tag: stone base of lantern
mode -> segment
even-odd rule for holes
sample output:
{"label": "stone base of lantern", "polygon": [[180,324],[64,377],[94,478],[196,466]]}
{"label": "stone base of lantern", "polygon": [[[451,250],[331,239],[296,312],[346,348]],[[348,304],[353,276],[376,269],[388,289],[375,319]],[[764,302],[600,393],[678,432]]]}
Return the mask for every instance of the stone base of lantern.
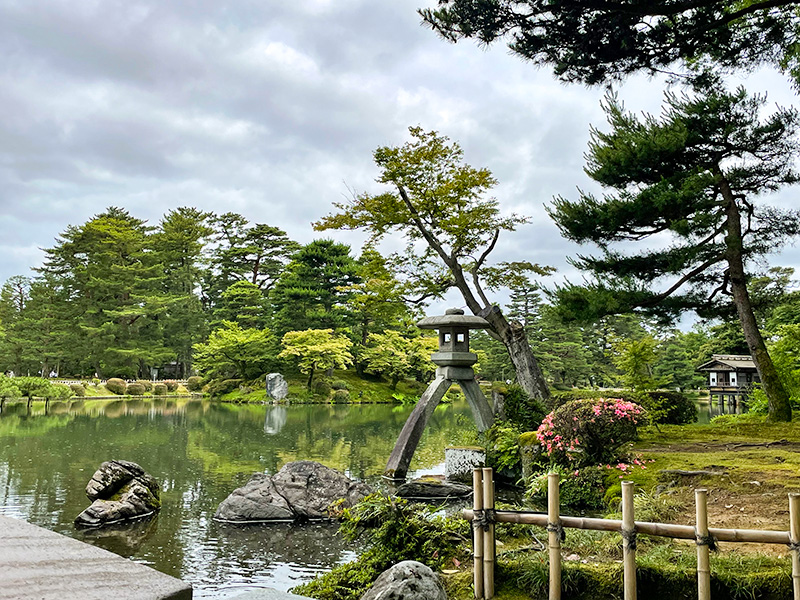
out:
{"label": "stone base of lantern", "polygon": [[473,482],[473,469],[485,467],[486,461],[486,452],[484,448],[476,447],[449,447],[445,449],[445,476],[447,480],[452,480],[468,484]]}

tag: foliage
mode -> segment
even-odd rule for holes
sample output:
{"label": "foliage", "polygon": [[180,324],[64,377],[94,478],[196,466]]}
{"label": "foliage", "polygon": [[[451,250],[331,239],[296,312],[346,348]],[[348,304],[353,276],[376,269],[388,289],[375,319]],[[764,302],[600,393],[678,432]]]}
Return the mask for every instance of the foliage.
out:
{"label": "foliage", "polygon": [[350,399],[350,395],[349,391],[343,389],[335,390],[335,391],[331,399],[331,403],[347,403]]}
{"label": "foliage", "polygon": [[204,384],[204,378],[199,376],[192,376],[187,379],[187,384],[186,386],[189,392],[196,392],[201,391]]}
{"label": "foliage", "polygon": [[398,332],[389,330],[383,333],[370,333],[367,339],[367,346],[362,350],[361,357],[366,372],[386,377],[390,381],[393,391],[401,379],[406,377],[415,376],[421,379],[435,370],[436,366],[430,359],[430,355],[438,349],[438,341],[436,337],[418,335],[410,339],[403,336]]}
{"label": "foliage", "polygon": [[427,132],[418,127],[410,127],[411,141],[401,146],[377,148],[372,157],[380,170],[379,183],[389,185],[392,190],[377,194],[357,194],[349,202],[333,204],[338,211],[313,224],[316,229],[360,229],[370,234],[370,243],[376,243],[387,235],[400,234],[407,243],[404,251],[390,256],[390,262],[401,268],[410,288],[418,291],[422,298],[441,297],[450,287],[457,287],[472,314],[484,313],[491,326],[507,347],[517,370],[517,377],[528,393],[536,397],[546,397],[548,391],[535,358],[525,340],[490,301],[486,293],[518,280],[519,276],[532,272],[543,274],[551,271],[525,261],[505,262],[490,266],[486,264],[501,232],[514,230],[529,219],[513,214],[502,215],[496,200],[485,196],[497,183],[488,168],[477,169],[463,162],[463,149],[435,131]]}
{"label": "foliage", "polygon": [[152,391],[153,386],[153,382],[149,380],[139,380],[135,382],[139,384],[144,388],[146,392]]}
{"label": "foliage", "polygon": [[405,500],[372,493],[354,507],[342,510],[340,532],[349,541],[361,540],[365,546],[358,561],[338,566],[331,571],[306,584],[292,589],[294,593],[311,596],[320,600],[358,600],[381,573],[392,565],[405,560],[416,560],[436,570],[452,566],[454,558],[462,556],[469,534],[468,524],[464,519],[441,517],[437,508],[416,504],[411,504]]}
{"label": "foliage", "polygon": [[153,388],[153,392],[152,392],[154,396],[163,396],[167,395],[168,391],[167,386],[163,383],[158,383],[154,384]]}
{"label": "foliage", "polygon": [[212,396],[216,397],[223,396],[240,388],[245,381],[241,379],[226,379],[224,380],[215,380],[210,383],[208,389],[208,393]]}
{"label": "foliage", "polygon": [[211,333],[206,343],[194,344],[194,359],[196,367],[205,377],[213,379],[225,379],[230,378],[253,379],[271,371],[275,363],[274,357],[277,353],[277,343],[269,330],[244,329],[239,324],[225,321],[220,327]]}
{"label": "foliage", "polygon": [[172,380],[168,380],[164,381],[165,386],[166,385],[169,392],[174,392],[178,390],[179,385],[176,381]]}
{"label": "foliage", "polygon": [[112,393],[118,395],[123,395],[126,393],[127,385],[125,381],[121,379],[117,378],[111,378],[106,381],[106,388]]}
{"label": "foliage", "polygon": [[538,428],[545,414],[545,410],[541,402],[532,398],[518,385],[511,385],[501,392],[504,396],[504,408],[506,416],[510,423],[517,427],[520,431],[533,431]]}
{"label": "foliage", "polygon": [[558,473],[560,482],[559,495],[561,504],[576,509],[599,509],[604,507],[605,483],[605,469],[598,466],[589,466],[571,471],[557,464],[545,471],[536,474],[526,481],[525,497],[540,501],[546,501],[548,486],[548,474],[552,472]]}
{"label": "foliage", "polygon": [[645,419],[645,410],[637,404],[619,399],[599,398],[597,399],[571,400],[547,415],[537,430],[537,437],[553,463],[569,468],[582,467],[618,461],[621,447],[637,438],[637,427]]}
{"label": "foliage", "polygon": [[127,385],[126,392],[128,395],[135,396],[141,396],[145,394],[145,388],[141,383],[135,382],[137,383],[131,383]]}
{"label": "foliage", "polygon": [[[587,161],[587,173],[598,183],[615,191],[600,198],[584,192],[576,202],[557,197],[549,211],[565,237],[581,243],[593,242],[602,250],[600,256],[580,256],[572,263],[592,276],[587,286],[567,285],[556,291],[563,313],[578,317],[640,309],[670,319],[684,309],[693,309],[705,317],[736,313],[770,401],[770,418],[791,420],[788,397],[770,359],[753,311],[747,284],[746,264],[777,249],[800,232],[800,219],[796,210],[783,210],[757,202],[758,195],[798,181],[792,162],[785,159],[795,154],[799,145],[795,137],[800,119],[796,110],[780,108],[762,118],[765,97],[749,97],[743,87],[730,93],[717,81],[690,94],[667,94],[665,108],[660,118],[648,115],[642,118],[627,112],[615,96],[608,96],[605,107],[612,130],[608,133],[593,130]],[[674,243],[654,249],[648,238],[659,233],[670,234]],[[629,241],[637,251],[625,253],[609,245]]]}
{"label": "foliage", "polygon": [[309,329],[304,331],[291,331],[285,334],[282,339],[283,351],[279,354],[279,358],[294,358],[301,372],[308,375],[307,387],[310,391],[315,370],[344,369],[353,364],[353,356],[349,353],[353,343],[347,338],[336,334],[330,329]]}
{"label": "foliage", "polygon": [[521,463],[521,454],[519,442],[520,432],[515,426],[501,422],[494,424],[482,434],[485,440],[487,455],[487,466],[491,466],[498,472],[519,472]]}
{"label": "foliage", "polygon": [[664,424],[681,425],[693,423],[697,420],[697,407],[694,401],[684,393],[660,390],[641,394],[639,401],[645,409],[650,422],[658,424]]}
{"label": "foliage", "polygon": [[343,380],[334,380],[331,384],[331,389],[336,391],[341,390],[349,390],[349,386],[347,382]]}
{"label": "foliage", "polygon": [[79,397],[84,397],[86,394],[86,389],[82,384],[78,383],[73,383],[69,385],[71,391],[74,396]]}
{"label": "foliage", "polygon": [[643,71],[652,75],[672,70],[674,63],[680,63],[691,71],[715,65],[723,69],[739,67],[749,70],[762,63],[772,63],[798,79],[798,58],[797,54],[798,22],[794,4],[788,0],[750,2],[743,4],[710,0],[687,3],[660,0],[644,3],[632,3],[618,0],[594,4],[576,3],[563,0],[500,0],[489,2],[470,0],[441,0],[435,8],[420,9],[423,21],[447,40],[473,39],[482,44],[488,44],[500,39],[508,38],[511,51],[538,66],[551,66],[556,76],[565,81],[595,84]]}
{"label": "foliage", "polygon": [[638,339],[630,339],[620,340],[613,346],[614,354],[613,361],[616,367],[622,372],[625,385],[636,392],[651,390],[659,387],[662,382],[658,381],[652,371],[658,357],[656,349],[658,341],[653,337],[648,335]]}
{"label": "foliage", "polygon": [[73,392],[68,385],[60,383],[50,383],[49,387],[45,395],[46,399],[51,400],[62,400],[67,399],[73,396]]}
{"label": "foliage", "polygon": [[23,396],[23,393],[15,383],[16,379],[0,374],[0,398],[17,398]]}

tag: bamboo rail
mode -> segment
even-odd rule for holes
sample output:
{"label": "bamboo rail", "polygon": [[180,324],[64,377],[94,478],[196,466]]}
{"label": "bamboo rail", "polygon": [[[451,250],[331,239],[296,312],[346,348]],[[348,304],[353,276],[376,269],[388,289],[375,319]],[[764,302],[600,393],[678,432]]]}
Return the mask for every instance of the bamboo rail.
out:
{"label": "bamboo rail", "polygon": [[636,536],[640,534],[678,539],[694,540],[697,546],[698,600],[710,600],[710,551],[717,541],[745,543],[788,544],[792,558],[793,600],[800,600],[800,494],[789,494],[790,531],[708,528],[707,507],[707,489],[695,489],[696,527],[683,525],[635,521],[633,505],[633,482],[622,482],[622,520],[560,516],[559,475],[554,473],[548,474],[548,513],[521,511],[494,511],[494,489],[492,469],[475,469],[473,474],[474,494],[473,510],[465,509],[462,513],[464,518],[473,522],[475,599],[488,600],[494,596],[494,565],[495,551],[494,522],[535,525],[545,527],[548,532],[549,576],[549,600],[561,600],[561,536],[564,528],[618,532],[622,534],[624,585],[624,600],[636,600]]}

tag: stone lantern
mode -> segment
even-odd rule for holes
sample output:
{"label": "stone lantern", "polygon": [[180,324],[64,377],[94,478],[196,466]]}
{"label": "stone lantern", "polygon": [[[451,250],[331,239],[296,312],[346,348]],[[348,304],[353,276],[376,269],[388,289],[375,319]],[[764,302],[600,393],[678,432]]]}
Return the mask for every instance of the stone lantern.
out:
{"label": "stone lantern", "polygon": [[469,351],[469,329],[489,329],[489,323],[483,318],[466,314],[460,309],[448,309],[444,315],[424,318],[416,324],[419,328],[438,330],[439,338],[439,350],[430,357],[437,366],[436,376],[421,397],[405,424],[388,461],[384,476],[391,479],[404,479],[409,465],[428,420],[436,407],[452,384],[457,383],[463,391],[472,411],[474,420],[480,432],[488,429],[493,424],[493,414],[489,403],[475,380],[472,367],[477,361],[477,355]]}

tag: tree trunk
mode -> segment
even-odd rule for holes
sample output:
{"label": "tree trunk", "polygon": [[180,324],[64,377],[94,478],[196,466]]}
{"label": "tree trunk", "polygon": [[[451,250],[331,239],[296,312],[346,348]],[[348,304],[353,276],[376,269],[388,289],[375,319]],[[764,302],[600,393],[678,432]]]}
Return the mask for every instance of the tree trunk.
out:
{"label": "tree trunk", "polygon": [[742,254],[743,247],[740,211],[724,177],[720,183],[721,193],[728,204],[727,213],[726,257],[730,282],[735,306],[743,329],[743,333],[760,378],[762,386],[768,400],[768,420],[789,422],[793,418],[790,399],[767,350],[766,345],[756,322],[748,292]]}
{"label": "tree trunk", "polygon": [[515,369],[518,383],[530,397],[544,402],[550,397],[549,390],[537,360],[534,356],[523,326],[517,322],[509,322],[502,313],[499,307],[495,305],[481,306],[467,283],[460,265],[455,260],[447,264],[453,275],[456,286],[462,294],[467,305],[474,314],[486,319],[501,342],[505,345],[512,363]]}
{"label": "tree trunk", "polygon": [[524,391],[531,397],[545,402],[550,397],[549,390],[537,360],[534,355],[522,325],[516,321],[509,322],[497,306],[492,306],[489,310],[481,311],[479,316],[485,317],[506,347],[510,358],[515,368],[518,382]]}
{"label": "tree trunk", "polygon": [[307,390],[311,392],[311,387],[315,369],[312,367],[310,371],[308,380],[307,381]]}

